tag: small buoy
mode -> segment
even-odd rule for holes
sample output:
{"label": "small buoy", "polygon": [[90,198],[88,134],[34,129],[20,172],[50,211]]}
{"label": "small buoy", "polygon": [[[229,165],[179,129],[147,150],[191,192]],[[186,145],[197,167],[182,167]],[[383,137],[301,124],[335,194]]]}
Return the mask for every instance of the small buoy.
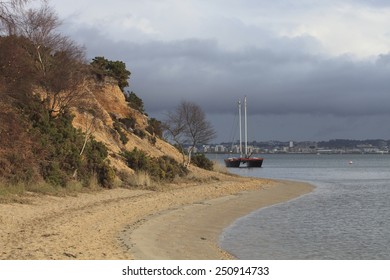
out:
{"label": "small buoy", "polygon": [[353,164],[353,161],[349,161],[349,164]]}

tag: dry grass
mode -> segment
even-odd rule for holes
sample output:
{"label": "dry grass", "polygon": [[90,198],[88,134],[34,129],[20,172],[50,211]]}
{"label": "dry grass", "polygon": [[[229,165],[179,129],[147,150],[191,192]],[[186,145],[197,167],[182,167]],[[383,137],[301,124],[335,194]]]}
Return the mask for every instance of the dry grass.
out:
{"label": "dry grass", "polygon": [[31,182],[19,182],[13,184],[0,179],[0,203],[28,203],[29,197],[33,196],[42,195],[49,195],[62,197],[67,196],[77,196],[78,193],[92,192],[102,190],[98,183],[96,176],[92,177],[88,186],[83,186],[82,182],[76,181],[70,181],[65,187],[57,186],[52,185],[43,181]]}
{"label": "dry grass", "polygon": [[25,188],[24,184],[19,184],[11,185],[3,181],[0,181],[0,203],[21,202],[23,202],[21,198],[21,197],[25,192]]}
{"label": "dry grass", "polygon": [[126,174],[126,175],[122,180],[125,186],[126,185],[132,187],[140,188],[143,189],[147,189],[151,188],[154,184],[154,183],[150,176],[147,172],[141,171],[137,172],[133,173],[135,174]]}
{"label": "dry grass", "polygon": [[227,168],[219,162],[217,161],[213,161],[213,171],[224,174],[228,174],[231,175],[231,174]]}
{"label": "dry grass", "polygon": [[[217,162],[214,162],[214,172],[205,171],[194,167],[187,176],[181,177],[177,177],[171,182],[162,182],[154,181],[148,173],[142,171],[134,173],[120,171],[113,184],[110,188],[131,188],[155,191],[167,191],[171,189],[200,184],[206,184],[221,181],[220,174],[225,174],[232,176],[228,169]],[[0,203],[28,203],[30,196],[44,195],[61,196],[59,197],[70,196],[77,196],[78,193],[95,192],[102,189],[98,182],[97,176],[92,176],[87,186],[77,181],[70,181],[67,186],[63,187],[59,186],[54,186],[43,181],[38,181],[34,182],[10,184],[5,181],[0,179]]]}

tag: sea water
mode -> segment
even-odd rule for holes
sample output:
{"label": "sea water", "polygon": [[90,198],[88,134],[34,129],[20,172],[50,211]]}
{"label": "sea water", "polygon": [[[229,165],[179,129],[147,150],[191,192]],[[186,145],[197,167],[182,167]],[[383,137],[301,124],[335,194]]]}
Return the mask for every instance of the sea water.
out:
{"label": "sea water", "polygon": [[[236,221],[230,226],[224,230],[220,238],[221,247],[235,256],[239,259],[284,259],[288,260],[297,259],[334,259],[345,260],[368,259],[390,259],[390,155],[311,155],[286,154],[282,155],[263,155],[264,159],[263,167],[250,169],[242,168],[237,169],[231,168],[230,172],[244,176],[284,179],[309,182],[315,186],[314,191],[291,201],[260,209]],[[209,156],[212,159],[216,159],[222,162],[222,157]]]}

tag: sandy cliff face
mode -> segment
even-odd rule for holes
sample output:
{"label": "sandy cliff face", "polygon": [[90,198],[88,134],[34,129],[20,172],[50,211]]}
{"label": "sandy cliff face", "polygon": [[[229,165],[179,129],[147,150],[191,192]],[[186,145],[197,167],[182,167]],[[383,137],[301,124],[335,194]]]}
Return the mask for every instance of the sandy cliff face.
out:
{"label": "sandy cliff face", "polygon": [[[73,125],[86,133],[91,133],[96,140],[104,143],[109,150],[109,158],[113,166],[121,171],[133,172],[125,164],[119,155],[121,151],[125,149],[130,151],[136,148],[141,150],[153,157],[158,157],[164,155],[168,155],[181,162],[181,154],[172,146],[166,142],[157,138],[156,144],[152,144],[148,138],[152,136],[146,131],[144,131],[148,124],[148,117],[131,108],[126,101],[124,95],[117,85],[111,82],[107,81],[103,83],[90,82],[86,91],[82,99],[71,109],[75,116]],[[125,145],[121,142],[119,134],[114,128],[115,120],[124,118],[131,118],[135,120],[135,127],[145,132],[146,138],[142,138],[136,135],[130,130],[123,129],[124,133],[129,140]]]}

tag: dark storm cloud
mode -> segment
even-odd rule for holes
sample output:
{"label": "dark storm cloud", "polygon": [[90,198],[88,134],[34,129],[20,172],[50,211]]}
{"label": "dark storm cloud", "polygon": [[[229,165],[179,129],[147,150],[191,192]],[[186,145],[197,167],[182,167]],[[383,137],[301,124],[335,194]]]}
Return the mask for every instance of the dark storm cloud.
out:
{"label": "dark storm cloud", "polygon": [[92,36],[91,30],[86,30],[80,38],[88,38],[88,49],[90,56],[103,55],[110,59],[124,60],[132,73],[130,88],[143,98],[150,113],[169,110],[182,100],[190,100],[198,103],[209,113],[228,113],[237,99],[246,95],[253,106],[252,114],[266,115],[309,114],[330,114],[341,116],[377,115],[390,113],[387,106],[390,100],[390,55],[382,55],[373,60],[356,60],[352,57],[344,56],[330,58],[320,55],[310,54],[304,49],[307,45],[313,44],[314,38],[304,37],[292,39],[280,38],[274,41],[272,50],[253,47],[249,47],[233,51],[221,48],[216,41],[192,39],[165,42],[157,41],[144,43],[116,42],[105,40],[96,33]]}
{"label": "dark storm cloud", "polygon": [[112,5],[84,0],[80,1],[91,9],[75,8],[79,1],[71,0],[67,2],[54,0],[67,17],[63,30],[73,38],[86,46],[89,58],[104,56],[109,59],[124,61],[132,73],[129,88],[142,98],[149,115],[158,118],[184,100],[196,102],[205,110],[210,120],[217,128],[220,140],[226,140],[229,129],[226,124],[232,121],[238,99],[248,95],[248,110],[253,130],[260,139],[305,140],[335,137],[364,138],[377,137],[390,138],[390,130],[383,126],[390,114],[387,105],[390,100],[390,35],[389,29],[390,2],[375,0],[310,0],[288,1],[245,0],[181,1],[174,0],[158,1],[122,1],[120,12]]}

